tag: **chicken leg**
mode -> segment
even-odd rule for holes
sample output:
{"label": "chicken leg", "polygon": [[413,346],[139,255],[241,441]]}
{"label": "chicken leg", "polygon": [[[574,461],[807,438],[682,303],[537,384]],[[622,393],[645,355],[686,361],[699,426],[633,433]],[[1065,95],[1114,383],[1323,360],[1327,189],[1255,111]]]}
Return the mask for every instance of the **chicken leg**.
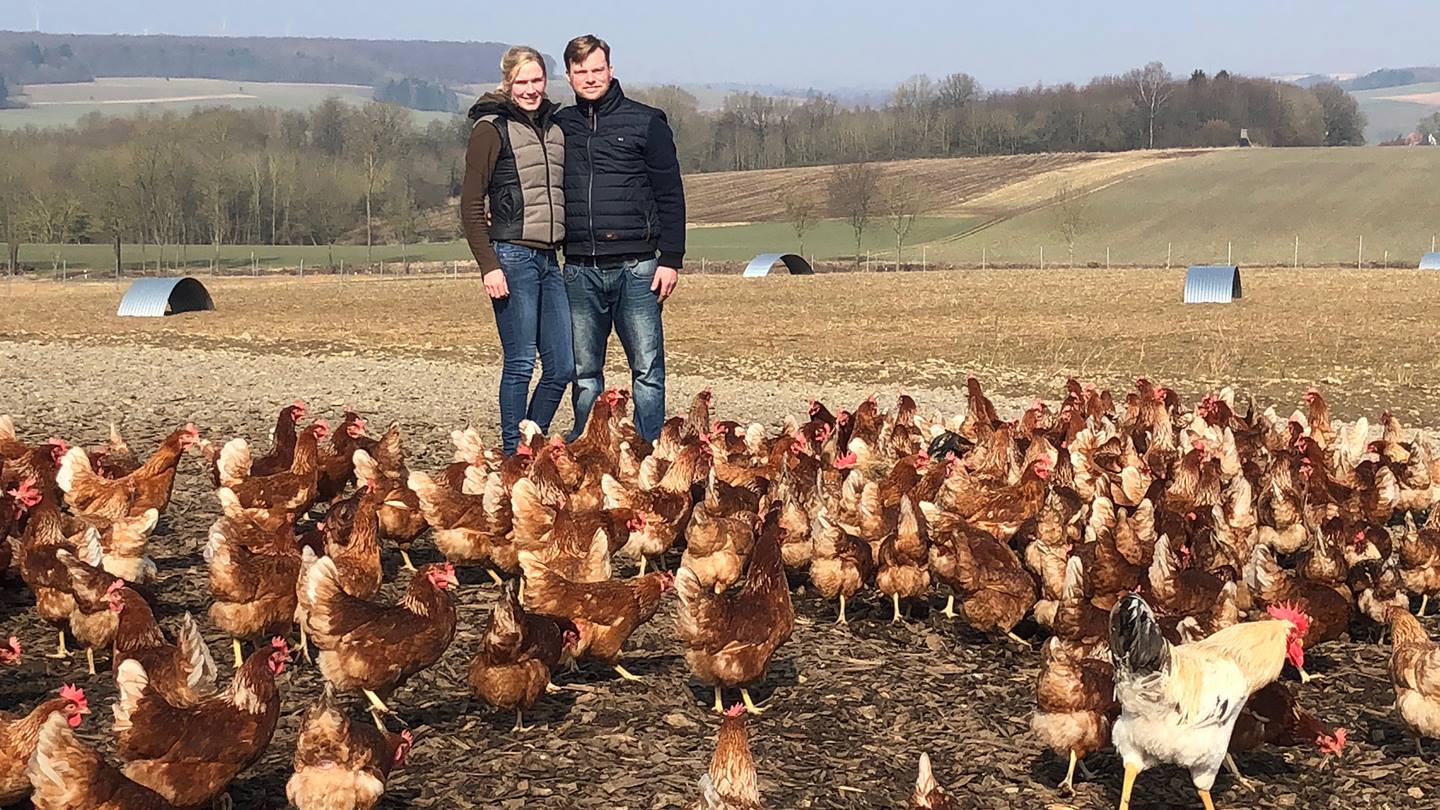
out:
{"label": "chicken leg", "polygon": [[1201,800],[1205,810],[1215,810],[1215,809],[1209,790],[1198,789],[1197,791]]}
{"label": "chicken leg", "polygon": [[87,646],[86,650],[88,670],[88,674],[94,677],[97,673],[95,668],[94,649]]}
{"label": "chicken leg", "polygon": [[486,572],[489,576],[494,584],[498,586],[504,586],[504,579],[493,569],[487,568]]}
{"label": "chicken leg", "polygon": [[307,662],[314,663],[309,649],[307,629],[303,621],[300,625],[300,636],[299,640],[300,652]]}
{"label": "chicken leg", "polygon": [[1130,806],[1130,799],[1133,789],[1135,780],[1142,768],[1139,765],[1126,762],[1124,768],[1124,775],[1119,810],[1129,810]]}
{"label": "chicken leg", "polygon": [[417,570],[410,558],[408,552],[408,545],[403,545],[399,547],[403,562],[403,568],[408,571],[413,572],[417,571]]}
{"label": "chicken leg", "polygon": [[747,689],[743,688],[741,690],[743,703],[749,713],[757,716],[763,714],[765,710],[754,703]]}
{"label": "chicken leg", "polygon": [[526,727],[523,723],[523,713],[521,709],[517,708],[516,711],[517,720],[515,726],[511,729],[512,733],[521,733],[529,731],[532,727]]}
{"label": "chicken leg", "polygon": [[893,612],[892,624],[901,622],[900,597],[897,592],[896,594],[892,594]]}
{"label": "chicken leg", "polygon": [[238,670],[243,666],[244,661],[241,642],[238,638],[232,638],[232,648],[233,652],[235,669]]}
{"label": "chicken leg", "polygon": [[642,577],[646,574],[647,558],[641,554],[639,563],[638,576]]}
{"label": "chicken leg", "polygon": [[848,621],[846,617],[846,596],[842,593],[839,597],[839,615],[837,621],[837,625],[848,625]]}
{"label": "chicken leg", "polygon": [[722,696],[722,690],[720,686],[717,685],[713,687],[715,700],[713,708],[713,711],[718,714],[724,714],[725,711]]}
{"label": "chicken leg", "polygon": [[58,632],[58,643],[57,652],[50,654],[45,657],[57,659],[62,659],[70,657],[71,653],[67,650],[64,629]]}
{"label": "chicken leg", "polygon": [[1251,783],[1242,774],[1239,770],[1233,756],[1227,753],[1224,759],[1224,765],[1231,773],[1238,783],[1247,788],[1252,787]]}
{"label": "chicken leg", "polygon": [[951,619],[957,618],[954,609],[955,598],[953,593],[949,595],[946,606],[942,611],[943,615]]}
{"label": "chicken leg", "polygon": [[1428,605],[1428,595],[1422,594],[1422,602],[1418,612],[1416,615],[1419,617],[1424,617],[1426,609]]}
{"label": "chicken leg", "polygon": [[643,679],[630,673],[621,665],[617,663],[614,667],[614,669],[624,680],[635,682],[643,682]]}
{"label": "chicken leg", "polygon": [[1078,762],[1078,758],[1073,748],[1069,755],[1069,763],[1066,777],[1058,786],[1058,790],[1067,796],[1073,795],[1074,791],[1073,782],[1075,770]]}

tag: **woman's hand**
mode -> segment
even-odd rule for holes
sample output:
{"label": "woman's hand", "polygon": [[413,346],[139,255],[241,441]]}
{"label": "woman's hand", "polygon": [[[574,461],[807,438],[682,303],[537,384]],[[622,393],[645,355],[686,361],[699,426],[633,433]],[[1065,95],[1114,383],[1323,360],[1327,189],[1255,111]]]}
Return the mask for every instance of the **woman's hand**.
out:
{"label": "woman's hand", "polygon": [[486,273],[483,277],[483,281],[486,292],[493,299],[500,299],[508,297],[509,293],[507,281],[503,270],[498,268]]}

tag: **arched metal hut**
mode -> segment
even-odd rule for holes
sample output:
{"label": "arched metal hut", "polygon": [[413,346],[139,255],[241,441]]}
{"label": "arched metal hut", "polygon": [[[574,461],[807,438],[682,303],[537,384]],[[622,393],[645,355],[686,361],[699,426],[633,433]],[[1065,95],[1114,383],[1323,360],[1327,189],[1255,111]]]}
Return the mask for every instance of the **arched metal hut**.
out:
{"label": "arched metal hut", "polygon": [[770,253],[758,255],[748,264],[743,274],[746,278],[768,276],[775,263],[783,263],[792,275],[812,275],[814,271],[810,264],[802,257],[797,254],[789,253]]}
{"label": "arched metal hut", "polygon": [[1184,290],[1184,303],[1230,303],[1234,300],[1242,298],[1242,287],[1239,266],[1191,266],[1187,272]]}
{"label": "arched metal hut", "polygon": [[1419,264],[1419,269],[1426,270],[1440,270],[1440,252],[1430,252],[1423,255]]}
{"label": "arched metal hut", "polygon": [[158,317],[182,312],[215,310],[213,300],[204,285],[193,277],[138,278],[128,289],[122,299],[117,310],[117,316]]}

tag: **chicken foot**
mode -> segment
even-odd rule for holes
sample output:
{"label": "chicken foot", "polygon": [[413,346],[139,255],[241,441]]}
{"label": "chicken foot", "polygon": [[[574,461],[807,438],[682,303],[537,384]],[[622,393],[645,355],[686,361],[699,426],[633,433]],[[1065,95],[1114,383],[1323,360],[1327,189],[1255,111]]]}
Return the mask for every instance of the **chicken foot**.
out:
{"label": "chicken foot", "polygon": [[94,677],[97,673],[95,668],[94,649],[87,646],[86,650],[88,670],[88,674]]}
{"label": "chicken foot", "polygon": [[241,641],[237,638],[232,638],[232,648],[234,659],[234,665],[236,670],[240,669],[243,665],[244,661]]}
{"label": "chicken foot", "polygon": [[399,546],[399,550],[403,561],[403,568],[410,572],[416,572],[417,570],[412,561],[408,553],[409,548],[408,544]]}
{"label": "chicken foot", "polygon": [[383,719],[384,716],[394,715],[394,712],[386,706],[384,702],[371,690],[366,689],[362,691],[371,705],[371,709],[372,717],[377,727],[383,732],[388,731]]}
{"label": "chicken foot", "polygon": [[942,611],[942,614],[951,619],[955,619],[957,615],[954,610],[955,597],[953,593],[949,595],[946,606]]}
{"label": "chicken foot", "polygon": [[1224,760],[1224,765],[1230,772],[1238,783],[1247,788],[1252,788],[1251,782],[1241,774],[1232,755],[1227,753]]}
{"label": "chicken foot", "polygon": [[1426,609],[1428,605],[1428,594],[1422,594],[1422,601],[1418,612],[1416,613],[1417,617],[1424,617]]}
{"label": "chicken foot", "polygon": [[723,703],[722,690],[720,686],[717,685],[713,687],[714,691],[715,702],[713,708],[714,713],[719,714],[725,714],[725,709]]}
{"label": "chicken foot", "polygon": [[62,659],[71,657],[72,653],[67,650],[64,629],[58,632],[58,645],[56,653],[46,654],[46,658]]}
{"label": "chicken foot", "polygon": [[901,622],[900,597],[897,592],[896,594],[892,594],[893,612],[892,624]]}
{"label": "chicken foot", "polygon": [[504,579],[493,569],[487,568],[486,572],[496,586],[504,586]]}
{"label": "chicken foot", "polygon": [[846,596],[842,593],[839,597],[839,615],[837,621],[837,625],[848,625],[848,621],[846,617]]}
{"label": "chicken foot", "polygon": [[624,666],[617,663],[613,668],[623,679],[633,682],[643,682],[643,679],[627,671]]}
{"label": "chicken foot", "polygon": [[309,650],[307,629],[303,621],[300,625],[300,630],[299,645],[301,654],[307,662],[313,663],[313,659]]}
{"label": "chicken foot", "polygon": [[523,733],[532,730],[534,727],[526,727],[523,723],[523,713],[521,709],[517,708],[516,711],[516,724],[511,728],[512,733]]}

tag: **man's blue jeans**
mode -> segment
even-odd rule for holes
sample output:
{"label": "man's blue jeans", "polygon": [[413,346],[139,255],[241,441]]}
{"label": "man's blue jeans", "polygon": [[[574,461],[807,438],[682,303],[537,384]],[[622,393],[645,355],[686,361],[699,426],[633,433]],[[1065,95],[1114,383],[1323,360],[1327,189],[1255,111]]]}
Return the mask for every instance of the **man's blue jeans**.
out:
{"label": "man's blue jeans", "polygon": [[[568,297],[554,250],[540,250],[498,241],[494,246],[507,281],[510,296],[492,301],[504,355],[499,394],[502,448],[508,454],[514,453],[519,442],[519,421],[531,419],[547,432],[567,386],[573,379],[575,369]],[[532,399],[526,403],[538,351],[541,364],[541,374]]]}
{"label": "man's blue jeans", "polygon": [[665,418],[665,369],[662,306],[651,287],[658,264],[657,259],[609,261],[601,257],[590,263],[567,262],[564,274],[573,327],[576,373],[572,396],[576,423],[570,439],[574,439],[582,432],[596,398],[605,390],[604,369],[609,337],[612,330],[619,336],[631,370],[635,425],[642,438],[654,442],[658,437]]}

